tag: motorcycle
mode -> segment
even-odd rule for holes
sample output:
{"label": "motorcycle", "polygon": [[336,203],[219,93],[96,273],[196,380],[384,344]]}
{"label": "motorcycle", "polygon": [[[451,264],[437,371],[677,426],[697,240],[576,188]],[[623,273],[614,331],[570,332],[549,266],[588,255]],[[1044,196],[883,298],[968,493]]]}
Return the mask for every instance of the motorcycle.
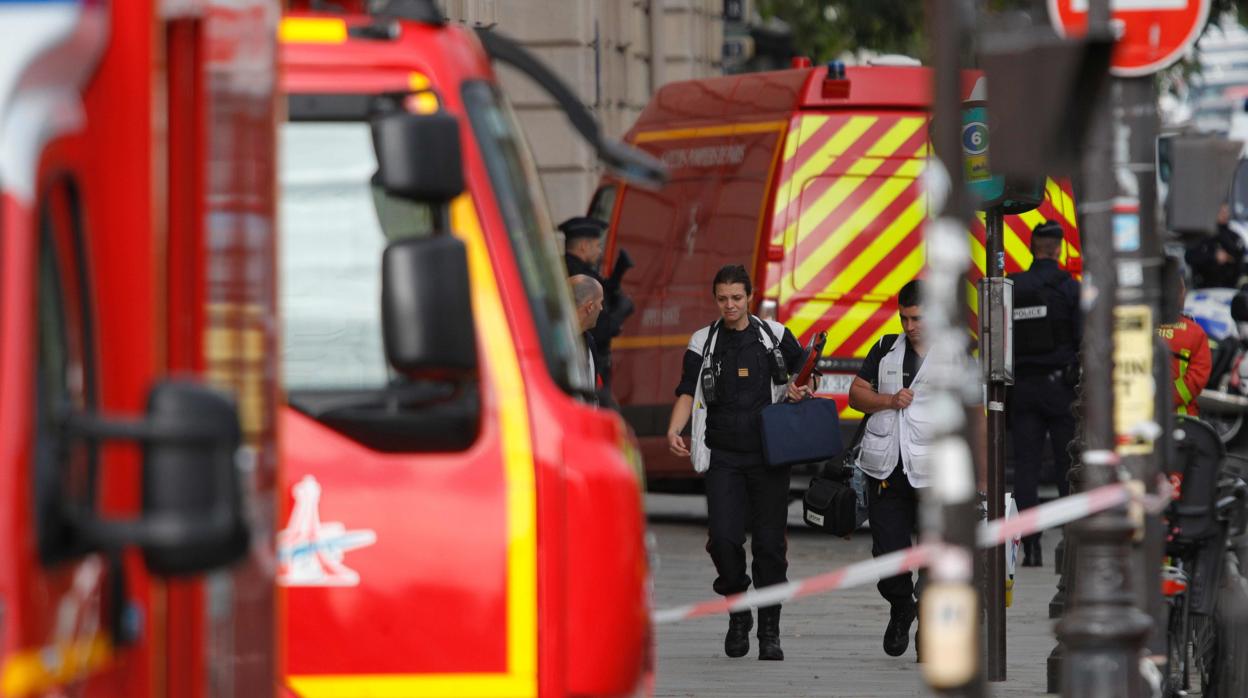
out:
{"label": "motorcycle", "polygon": [[1184,305],[1184,313],[1194,319],[1209,336],[1212,359],[1212,368],[1207,385],[1197,398],[1202,420],[1213,426],[1222,442],[1228,446],[1248,431],[1244,429],[1245,415],[1248,411],[1248,360],[1244,359],[1248,351],[1248,294],[1231,288],[1208,288],[1194,290],[1188,293]]}

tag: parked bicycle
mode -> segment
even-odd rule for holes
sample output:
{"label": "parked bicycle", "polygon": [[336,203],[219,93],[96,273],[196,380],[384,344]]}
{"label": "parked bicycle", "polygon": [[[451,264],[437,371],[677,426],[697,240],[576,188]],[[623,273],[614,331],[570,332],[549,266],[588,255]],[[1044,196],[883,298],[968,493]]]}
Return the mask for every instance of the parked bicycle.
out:
{"label": "parked bicycle", "polygon": [[1248,519],[1248,483],[1248,460],[1237,456],[1228,457],[1217,430],[1197,418],[1177,417],[1175,433],[1178,466],[1170,476],[1175,489],[1175,500],[1165,514],[1168,563],[1162,570],[1162,591],[1169,605],[1165,696],[1185,696],[1192,685],[1192,669],[1196,671],[1202,696],[1217,696],[1218,656],[1218,629],[1214,613],[1228,541],[1244,532]]}

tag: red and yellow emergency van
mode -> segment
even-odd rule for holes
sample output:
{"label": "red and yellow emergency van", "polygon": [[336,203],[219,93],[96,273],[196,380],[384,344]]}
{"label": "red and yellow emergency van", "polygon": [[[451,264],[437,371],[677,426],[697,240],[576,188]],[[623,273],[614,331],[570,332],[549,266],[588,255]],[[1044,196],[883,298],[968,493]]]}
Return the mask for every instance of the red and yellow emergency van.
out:
{"label": "red and yellow emergency van", "polygon": [[0,510],[0,694],[8,698],[39,696],[196,697],[266,696],[275,694],[273,559],[277,469],[274,171],[277,7],[263,0],[219,2],[60,1],[0,2]]}
{"label": "red and yellow emergency van", "polygon": [[[278,554],[282,683],[288,696],[620,696],[648,694],[652,665],[640,468],[635,440],[622,418],[577,399],[592,394],[554,231],[527,147],[479,38],[468,28],[445,23],[430,3],[405,2],[373,15],[290,12],[280,26],[288,121],[281,127],[283,361],[288,404],[282,418],[283,488]],[[404,314],[392,310],[405,259],[417,259],[424,304]],[[399,336],[420,345],[418,360],[396,361]],[[389,182],[396,171],[412,175],[404,199]]]}
{"label": "red and yellow emergency van", "polygon": [[[837,400],[849,425],[860,416],[847,407],[847,390],[869,347],[884,333],[899,332],[894,297],[903,284],[920,274],[924,261],[922,224],[929,213],[920,178],[929,154],[930,71],[918,66],[848,67],[843,79],[828,79],[828,66],[676,82],[659,89],[624,139],[662,160],[671,170],[671,180],[657,192],[606,179],[591,205],[591,214],[611,222],[606,260],[625,248],[636,264],[623,287],[636,303],[636,311],[612,345],[615,396],[640,439],[650,482],[693,477],[689,462],[669,455],[664,438],[688,336],[717,316],[708,283],[722,264],[741,263],[752,271],[757,314],[784,322],[803,344],[820,331],[829,332],[823,360],[822,393]],[[1076,272],[1080,267],[1078,235],[1070,186],[1048,181],[1043,204],[1034,211],[1005,218],[1006,272],[1030,266],[1029,231],[1046,218],[1059,221],[1067,232],[1061,263]],[[968,278],[968,298],[975,300],[974,285],[984,273],[983,222],[973,232],[974,267]],[[969,98],[974,80],[965,81]]]}

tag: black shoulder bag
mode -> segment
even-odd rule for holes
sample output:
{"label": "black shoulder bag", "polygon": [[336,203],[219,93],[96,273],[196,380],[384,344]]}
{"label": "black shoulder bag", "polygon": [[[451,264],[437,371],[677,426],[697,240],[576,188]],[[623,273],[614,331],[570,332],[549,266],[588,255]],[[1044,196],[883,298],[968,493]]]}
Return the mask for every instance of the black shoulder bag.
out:
{"label": "black shoulder bag", "polygon": [[[861,441],[870,415],[866,415],[860,421],[850,445],[841,456],[826,463],[820,474],[812,478],[803,499],[803,519],[808,526],[833,535],[844,537],[853,533],[858,528],[858,496],[852,486],[845,483],[853,476]],[[885,352],[890,350],[898,335],[886,335],[880,339],[879,347]]]}
{"label": "black shoulder bag", "polygon": [[811,479],[803,499],[803,519],[808,526],[833,535],[844,537],[850,535],[857,527],[857,493],[846,482],[852,476],[858,451],[858,446],[864,433],[868,417],[864,417],[860,422],[850,447],[838,458],[826,463],[821,473]]}

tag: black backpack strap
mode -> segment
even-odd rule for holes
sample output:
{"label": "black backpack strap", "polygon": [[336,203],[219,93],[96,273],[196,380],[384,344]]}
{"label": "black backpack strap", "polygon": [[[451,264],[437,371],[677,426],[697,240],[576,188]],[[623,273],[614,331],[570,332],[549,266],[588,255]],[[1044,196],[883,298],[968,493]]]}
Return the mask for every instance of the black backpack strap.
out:
{"label": "black backpack strap", "polygon": [[[842,455],[833,460],[828,462],[822,470],[821,477],[836,479],[843,479],[846,472],[852,470],[854,463],[850,462],[850,457],[861,442],[866,430],[867,423],[872,415],[864,414],[858,425],[850,442],[845,448]],[[883,336],[878,340],[877,345],[886,353],[891,350],[899,336],[898,334],[888,334]]]}
{"label": "black backpack strap", "polygon": [[[871,415],[865,415],[860,421],[854,436],[850,444],[846,449],[847,453],[857,446],[860,442],[864,434],[867,422]],[[878,345],[884,353],[891,351],[899,336],[898,334],[885,334],[878,341]]]}
{"label": "black backpack strap", "polygon": [[[900,335],[898,334],[887,334],[880,337],[876,344],[882,352],[881,359],[882,364],[883,357],[891,351]],[[872,385],[873,390],[878,389],[879,380],[877,372],[877,379]],[[864,425],[866,420],[861,420]]]}

